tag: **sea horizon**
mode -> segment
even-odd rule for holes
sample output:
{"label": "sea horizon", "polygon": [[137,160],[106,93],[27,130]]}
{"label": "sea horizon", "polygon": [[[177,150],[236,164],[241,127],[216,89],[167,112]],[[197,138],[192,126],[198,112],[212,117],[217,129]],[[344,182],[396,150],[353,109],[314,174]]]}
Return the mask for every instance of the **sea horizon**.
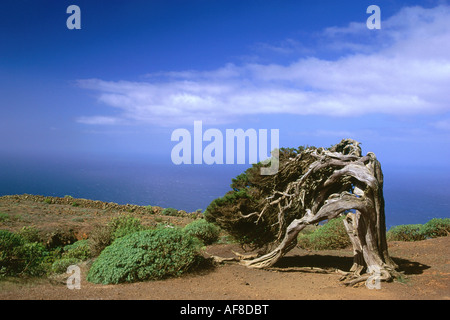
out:
{"label": "sea horizon", "polygon": [[[69,195],[73,197],[122,204],[131,204],[144,206],[151,205],[165,208],[170,207],[191,212],[201,209],[203,212],[211,202],[231,190],[230,186],[232,178],[245,171],[251,165],[175,165],[160,158],[138,158],[110,157],[106,159],[94,158],[80,158],[57,156],[25,157],[10,157],[2,157],[0,164],[0,196],[22,194],[62,197]],[[447,182],[450,177],[450,171],[414,166],[410,167],[390,165],[382,166],[384,177],[384,192],[387,229],[397,225],[425,223],[433,218],[443,218],[450,217],[450,186]]]}

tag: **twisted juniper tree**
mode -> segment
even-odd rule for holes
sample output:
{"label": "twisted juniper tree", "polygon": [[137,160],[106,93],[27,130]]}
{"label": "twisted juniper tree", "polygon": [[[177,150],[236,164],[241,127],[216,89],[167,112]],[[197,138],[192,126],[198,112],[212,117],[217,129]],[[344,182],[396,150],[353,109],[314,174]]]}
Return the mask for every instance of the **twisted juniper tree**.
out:
{"label": "twisted juniper tree", "polygon": [[280,258],[296,245],[298,233],[306,226],[335,218],[340,215],[345,215],[344,224],[353,246],[354,262],[350,272],[346,273],[347,284],[353,284],[375,274],[382,280],[388,280],[397,275],[397,266],[389,256],[387,247],[383,190],[383,176],[380,163],[372,152],[363,157],[359,142],[350,139],[346,139],[328,149],[311,147],[305,148],[279,150],[279,171],[274,175],[268,176],[260,175],[261,163],[254,165],[232,181],[232,190],[223,197],[215,200],[209,205],[205,214],[208,221],[216,223],[240,241],[242,245],[260,249],[259,256],[239,257],[240,263],[253,268],[264,268],[273,266]]}

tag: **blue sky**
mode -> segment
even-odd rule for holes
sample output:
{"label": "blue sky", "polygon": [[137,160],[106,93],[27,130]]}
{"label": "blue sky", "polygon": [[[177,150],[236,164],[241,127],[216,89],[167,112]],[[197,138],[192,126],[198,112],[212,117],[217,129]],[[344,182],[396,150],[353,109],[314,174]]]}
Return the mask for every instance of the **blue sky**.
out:
{"label": "blue sky", "polygon": [[[303,145],[329,146],[347,137],[362,141],[363,153],[373,151],[383,163],[389,166],[424,166],[425,162],[435,168],[449,168],[450,143],[450,4],[446,1],[236,1],[232,0],[148,1],[28,1],[3,1],[0,16],[0,135],[0,150],[3,155],[35,156],[44,155],[99,157],[115,154],[125,157],[146,157],[170,162],[170,153],[175,144],[169,139],[175,128],[193,129],[194,120],[202,120],[204,128],[280,129],[280,146],[292,147]],[[376,3],[381,9],[381,30],[370,30],[366,27],[367,7]],[[81,8],[81,30],[68,30],[66,9],[73,3]]]}

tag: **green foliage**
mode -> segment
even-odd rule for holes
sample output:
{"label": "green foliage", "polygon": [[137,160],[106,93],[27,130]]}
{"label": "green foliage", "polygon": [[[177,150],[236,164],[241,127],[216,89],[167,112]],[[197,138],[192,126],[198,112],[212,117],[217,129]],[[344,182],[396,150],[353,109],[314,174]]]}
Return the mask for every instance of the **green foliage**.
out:
{"label": "green foliage", "polygon": [[220,233],[220,229],[214,224],[210,223],[203,219],[199,219],[192,222],[185,226],[183,229],[188,235],[193,236],[199,239],[206,245],[208,245],[218,241]]}
{"label": "green foliage", "polygon": [[162,214],[164,215],[173,216],[177,216],[178,214],[178,210],[174,208],[165,208],[164,210],[163,208]]}
{"label": "green foliage", "polygon": [[25,239],[18,235],[14,233],[4,230],[0,230],[0,275],[15,275],[21,273],[24,268],[24,263],[22,258],[21,260],[21,249],[25,244]]}
{"label": "green foliage", "polygon": [[45,247],[41,244],[37,243],[29,243],[21,235],[4,230],[0,230],[0,276],[16,276],[21,275],[38,276],[44,274],[45,270],[42,265],[42,263],[45,257],[46,253]]}
{"label": "green foliage", "polygon": [[153,208],[151,205],[148,205],[145,207],[148,212],[152,214],[154,213]]}
{"label": "green foliage", "polygon": [[114,240],[132,233],[137,232],[144,230],[144,228],[141,224],[141,220],[130,215],[126,215],[124,216],[115,217],[110,220],[106,226],[95,226],[92,231],[89,237],[89,247],[91,256],[95,257],[99,255],[105,248],[111,244]]}
{"label": "green foliage", "polygon": [[280,158],[292,158],[296,156],[307,149],[316,149],[316,147],[312,146],[300,146],[297,148],[283,148],[283,147],[279,149]]}
{"label": "green foliage", "polygon": [[424,225],[422,229],[422,233],[427,237],[425,238],[434,238],[438,237],[447,236],[450,232],[450,218],[433,218],[425,224]]}
{"label": "green foliage", "polygon": [[135,232],[141,231],[145,228],[141,224],[141,220],[130,215],[125,215],[127,216],[123,216],[112,218],[108,225],[111,229],[111,235],[112,233],[113,240]]}
{"label": "green foliage", "polygon": [[10,218],[8,214],[6,213],[0,212],[0,222],[4,222],[9,221]]}
{"label": "green foliage", "polygon": [[188,235],[180,229],[176,228],[158,228],[153,230],[147,230],[130,234],[114,241],[113,244],[105,248],[89,270],[87,280],[94,283],[111,284],[149,280],[161,279],[169,277],[178,276],[190,270],[202,260],[199,250],[201,243],[195,238]]}
{"label": "green foliage", "polygon": [[25,226],[17,233],[21,236],[28,242],[40,242],[42,241],[39,230],[36,227],[32,226]]}
{"label": "green foliage", "polygon": [[424,224],[415,224],[401,225],[393,227],[387,232],[387,240],[392,241],[417,241],[444,236],[447,236],[450,232],[450,218],[434,218]]}
{"label": "green foliage", "polygon": [[[282,170],[287,163],[290,163],[289,159],[295,156],[306,149],[304,146],[297,148],[281,148],[279,151],[279,163],[280,169],[276,176],[268,175],[261,175],[261,168],[271,164],[264,164],[260,163],[254,164],[243,173],[232,179],[231,190],[221,198],[213,200],[207,208],[204,214],[207,221],[217,225],[229,234],[242,245],[249,245],[250,247],[257,248],[265,247],[267,244],[276,242],[280,235],[282,239],[284,230],[279,235],[280,229],[280,224],[278,220],[278,206],[272,206],[266,207],[268,197],[272,196],[274,190],[284,190],[289,182],[297,180],[302,174],[303,171],[308,169],[309,163],[304,167],[293,170]],[[291,210],[284,212],[284,225],[289,225],[297,216],[302,214],[299,207],[292,207]],[[256,214],[264,209],[264,213],[261,218]],[[310,150],[315,147],[309,147]]]}
{"label": "green foliage", "polygon": [[45,203],[50,204],[52,203],[52,199],[48,198],[45,198],[44,201]]}
{"label": "green foliage", "polygon": [[89,242],[86,238],[85,240],[80,240],[70,245],[65,246],[63,250],[64,250],[64,253],[62,254],[63,258],[72,258],[84,261],[90,258],[91,256],[91,252]]}
{"label": "green foliage", "polygon": [[237,241],[243,245],[245,244],[255,247],[260,247],[274,240],[275,235],[266,223],[255,224],[253,218],[244,219],[240,217],[236,219],[236,215],[241,212],[246,213],[256,211],[258,204],[253,198],[248,189],[236,190],[241,187],[239,184],[234,184],[235,190],[227,193],[224,197],[215,199],[207,208],[204,214],[206,221],[217,225],[225,230]]}
{"label": "green foliage", "polygon": [[70,265],[75,265],[80,262],[80,260],[75,258],[64,258],[56,260],[52,265],[50,271],[57,274],[66,273],[67,269]]}
{"label": "green foliage", "polygon": [[60,247],[57,247],[47,252],[43,261],[43,266],[44,266],[46,270],[50,270],[53,263],[61,258],[63,251],[64,250]]}
{"label": "green foliage", "polygon": [[344,217],[340,217],[329,221],[325,224],[316,228],[313,232],[301,232],[298,237],[298,246],[304,249],[314,250],[318,250],[337,249],[345,248],[351,244],[351,243],[345,229],[343,222]]}
{"label": "green foliage", "polygon": [[406,225],[401,225],[393,227],[387,232],[387,241],[414,241],[425,240],[426,238],[422,232],[423,225],[419,224],[410,224]]}

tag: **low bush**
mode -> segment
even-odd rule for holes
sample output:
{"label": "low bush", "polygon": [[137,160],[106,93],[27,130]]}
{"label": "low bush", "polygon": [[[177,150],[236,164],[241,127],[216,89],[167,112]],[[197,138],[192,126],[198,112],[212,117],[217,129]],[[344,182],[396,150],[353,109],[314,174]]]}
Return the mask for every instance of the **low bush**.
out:
{"label": "low bush", "polygon": [[67,259],[70,258],[78,259],[79,260],[84,261],[90,258],[91,256],[91,252],[89,242],[86,238],[85,240],[80,240],[70,245],[68,245],[64,247],[64,251],[62,255],[62,257]]}
{"label": "low bush", "polygon": [[434,238],[439,237],[446,236],[450,234],[450,218],[434,218],[429,221],[423,225],[422,232],[425,236],[427,238]]}
{"label": "low bush", "polygon": [[17,233],[21,236],[27,241],[30,242],[42,242],[43,240],[41,236],[40,235],[40,230],[33,226],[25,226]]}
{"label": "low bush", "polygon": [[39,276],[45,273],[45,269],[42,264],[43,261],[47,253],[44,246],[38,243],[33,243],[27,242],[21,235],[4,230],[0,230],[0,276],[18,276],[22,275],[35,276]]}
{"label": "low bush", "polygon": [[301,248],[311,250],[316,250],[339,249],[348,247],[351,243],[347,233],[344,226],[343,221],[344,217],[340,217],[329,221],[325,224],[316,228],[315,230],[311,230],[308,232],[301,232],[298,237],[298,246]]}
{"label": "low bush", "polygon": [[130,215],[125,215],[127,216],[123,216],[112,218],[108,225],[111,229],[113,240],[135,232],[141,231],[145,228],[141,224],[141,220]]}
{"label": "low bush", "polygon": [[437,237],[446,236],[450,233],[450,218],[434,218],[424,224],[413,224],[401,225],[393,227],[387,232],[387,241],[418,241]]}
{"label": "low bush", "polygon": [[423,225],[419,224],[409,224],[405,225],[400,225],[392,227],[387,233],[387,241],[417,241],[426,239],[425,235],[422,233],[422,229]]}
{"label": "low bush", "polygon": [[61,258],[63,259],[59,259],[54,262],[51,267],[51,272],[54,273],[58,274],[65,273],[67,272],[67,268],[71,265],[75,265],[80,262],[80,260],[75,258]]}
{"label": "low bush", "polygon": [[158,228],[153,230],[147,230],[130,234],[116,240],[109,246],[103,250],[88,272],[87,280],[94,283],[109,284],[115,284],[119,283],[161,279],[169,277],[178,276],[190,270],[202,260],[202,257],[199,250],[201,245],[200,241],[194,237],[188,235],[180,229],[176,228]]}
{"label": "low bush", "polygon": [[110,227],[102,225],[95,225],[93,229],[88,238],[90,251],[92,256],[96,257],[108,246],[112,243],[113,239],[111,229]]}
{"label": "low bush", "polygon": [[178,214],[178,210],[174,208],[165,208],[164,210],[163,208],[162,215],[174,216],[177,216]]}
{"label": "low bush", "polygon": [[204,219],[200,219],[192,222],[185,226],[183,229],[187,234],[195,237],[199,239],[206,245],[208,245],[218,241],[220,233],[220,228],[215,225],[204,220]]}
{"label": "low bush", "polygon": [[0,212],[0,222],[4,222],[9,221],[10,218],[8,214],[6,213]]}
{"label": "low bush", "polygon": [[141,220],[130,215],[115,217],[110,220],[106,226],[99,225],[95,226],[89,237],[89,242],[90,252],[93,257],[98,256],[107,246],[111,245],[114,240],[135,232],[143,231],[145,228],[141,224]]}

